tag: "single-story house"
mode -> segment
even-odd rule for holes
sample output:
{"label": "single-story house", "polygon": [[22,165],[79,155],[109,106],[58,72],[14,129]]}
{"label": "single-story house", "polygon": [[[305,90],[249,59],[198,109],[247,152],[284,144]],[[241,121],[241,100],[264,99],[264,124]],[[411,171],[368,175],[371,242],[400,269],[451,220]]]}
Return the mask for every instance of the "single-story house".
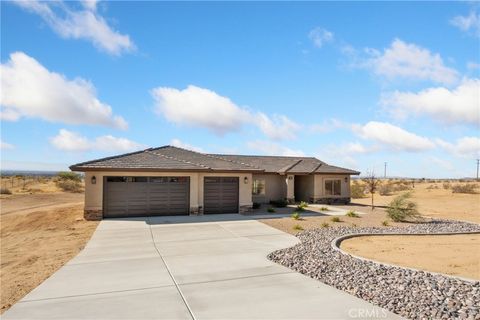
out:
{"label": "single-story house", "polygon": [[172,146],[164,146],[76,164],[69,167],[73,171],[85,172],[85,218],[90,219],[101,219],[105,217],[145,216],[154,215],[188,215],[230,213],[244,213],[251,210],[253,203],[268,203],[272,200],[304,201],[312,203],[348,203],[350,199],[350,176],[360,174],[356,171],[329,165],[313,157],[268,156],[213,154],[200,153]]}

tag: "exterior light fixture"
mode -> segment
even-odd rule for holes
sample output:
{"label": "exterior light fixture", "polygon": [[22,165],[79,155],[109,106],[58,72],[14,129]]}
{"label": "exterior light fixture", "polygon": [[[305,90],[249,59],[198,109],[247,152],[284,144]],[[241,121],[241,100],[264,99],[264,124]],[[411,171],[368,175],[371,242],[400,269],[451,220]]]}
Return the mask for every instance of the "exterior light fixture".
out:
{"label": "exterior light fixture", "polygon": [[293,176],[288,176],[288,180],[293,180]]}
{"label": "exterior light fixture", "polygon": [[94,176],[92,176],[91,180],[91,184],[96,184],[96,177]]}
{"label": "exterior light fixture", "polygon": [[244,177],[244,184],[248,184],[248,177]]}
{"label": "exterior light fixture", "polygon": [[347,184],[348,181],[348,177],[344,177],[346,178],[344,179]]}

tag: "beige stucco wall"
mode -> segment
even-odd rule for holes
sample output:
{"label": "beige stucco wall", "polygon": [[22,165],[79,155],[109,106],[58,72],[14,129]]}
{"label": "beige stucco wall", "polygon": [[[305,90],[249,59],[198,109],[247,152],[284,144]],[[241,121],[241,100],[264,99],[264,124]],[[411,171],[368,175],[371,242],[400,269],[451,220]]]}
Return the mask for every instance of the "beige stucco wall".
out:
{"label": "beige stucco wall", "polygon": [[252,178],[253,180],[258,179],[265,179],[265,195],[252,195],[253,202],[262,203],[268,203],[272,200],[278,200],[286,198],[286,186],[285,177],[277,174],[261,174],[263,175],[254,174]]}
{"label": "beige stucco wall", "polygon": [[[324,197],[350,197],[350,175],[314,175],[314,198],[316,199]],[[330,180],[333,179],[341,179],[341,196],[336,196],[326,195],[324,190],[325,180]],[[346,180],[345,182],[345,178],[347,178]]]}
{"label": "beige stucco wall", "polygon": [[[218,176],[239,177],[239,206],[252,206],[252,196],[251,192],[252,188],[252,173],[196,173],[174,172],[110,172],[97,171],[93,172],[85,172],[85,210],[103,210],[103,181],[105,176],[177,176],[190,177],[190,207],[194,207],[203,206],[203,177],[208,176]],[[92,176],[96,176],[96,184],[92,184],[91,181]],[[247,177],[247,183],[245,183],[245,177]]]}

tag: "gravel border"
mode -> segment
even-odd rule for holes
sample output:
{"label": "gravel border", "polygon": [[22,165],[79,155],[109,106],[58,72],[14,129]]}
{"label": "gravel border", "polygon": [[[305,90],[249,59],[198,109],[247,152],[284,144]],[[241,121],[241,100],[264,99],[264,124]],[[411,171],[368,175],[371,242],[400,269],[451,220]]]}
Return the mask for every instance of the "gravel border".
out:
{"label": "gravel border", "polygon": [[302,232],[296,235],[302,241],[293,247],[275,251],[267,257],[273,261],[356,296],[404,317],[412,319],[459,319],[480,320],[480,281],[456,277],[430,272],[381,263],[371,260],[354,256],[335,248],[332,242],[341,238],[362,235],[396,234],[405,235],[460,234],[476,233],[480,232],[480,225],[472,223],[436,219],[428,222],[411,225],[407,227],[364,227],[360,228],[344,227],[334,227],[310,230]]}

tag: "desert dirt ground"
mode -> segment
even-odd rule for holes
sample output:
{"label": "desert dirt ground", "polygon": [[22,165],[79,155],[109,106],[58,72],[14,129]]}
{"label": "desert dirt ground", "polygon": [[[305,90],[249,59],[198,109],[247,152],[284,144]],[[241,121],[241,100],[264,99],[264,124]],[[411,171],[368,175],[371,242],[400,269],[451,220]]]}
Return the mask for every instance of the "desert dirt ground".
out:
{"label": "desert dirt ground", "polygon": [[[83,194],[62,192],[50,182],[45,182],[45,188],[40,191],[13,190],[12,195],[3,195],[0,199],[0,214],[1,266],[0,274],[1,300],[1,313],[37,286],[77,254],[85,245],[90,238],[99,222],[85,221],[83,217]],[[35,188],[42,188],[38,184]]]}
{"label": "desert dirt ground", "polygon": [[[480,194],[474,194],[454,193],[449,189],[443,189],[442,183],[416,183],[414,188],[410,190],[412,196],[412,200],[418,204],[418,210],[422,215],[434,218],[438,218],[469,221],[477,223],[480,223]],[[388,196],[383,196],[376,193],[374,197],[375,206],[387,206],[390,201],[396,196],[403,192],[396,192]],[[364,205],[370,205],[371,199],[368,197],[360,199],[352,199],[352,203]],[[480,192],[480,188],[476,190]]]}
{"label": "desert dirt ground", "polygon": [[341,249],[356,255],[387,263],[419,269],[476,279],[480,279],[480,234],[473,234],[471,235],[454,235],[420,236],[411,235],[405,236],[364,236],[347,239],[341,242]]}
{"label": "desert dirt ground", "polygon": [[[334,222],[332,216],[302,216],[298,221],[290,217],[261,219],[262,222],[285,232],[296,234],[305,230],[327,227],[349,226],[354,227],[384,227],[384,222],[390,226],[406,227],[411,224],[403,222],[397,223],[387,217],[386,208],[390,201],[403,192],[410,191],[412,195],[411,199],[417,203],[419,212],[425,217],[470,221],[476,223],[480,223],[480,194],[472,194],[452,193],[451,189],[443,189],[442,183],[416,183],[413,189],[400,192],[395,192],[391,195],[383,196],[376,193],[374,197],[374,203],[376,207],[372,210],[370,206],[371,201],[369,197],[358,199],[353,199],[351,204],[338,206],[339,208],[366,213],[356,217],[339,216],[341,222]],[[405,255],[404,236],[395,236],[390,239],[388,251],[382,251],[381,246],[386,245],[384,237],[373,237],[370,241],[359,240],[355,238],[350,242],[359,242],[362,250],[358,255],[378,252],[381,258],[388,259],[384,261],[396,264],[443,273],[466,272],[470,275],[480,268],[480,260],[478,256],[472,255],[470,250],[478,249],[476,253],[480,252],[478,241],[479,235],[455,238],[455,243],[451,245],[449,238],[437,236],[432,236],[410,249],[411,256]],[[437,263],[419,265],[415,264],[415,259],[429,256],[424,254],[422,245],[429,248],[432,259],[436,256],[443,257],[444,261]],[[416,242],[414,238],[410,238],[412,242]],[[392,260],[388,260],[391,255]]]}

